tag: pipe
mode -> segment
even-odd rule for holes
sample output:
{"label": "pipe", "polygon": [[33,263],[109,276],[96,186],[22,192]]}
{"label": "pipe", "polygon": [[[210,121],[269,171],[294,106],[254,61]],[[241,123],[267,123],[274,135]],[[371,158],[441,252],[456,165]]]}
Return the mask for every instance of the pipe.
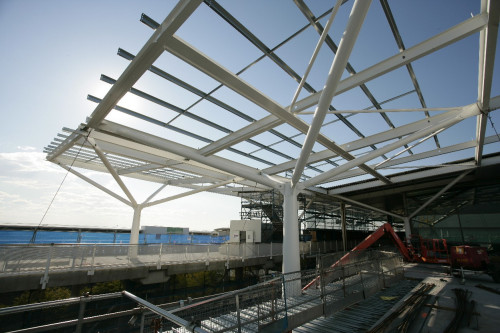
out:
{"label": "pipe", "polygon": [[151,311],[171,321],[176,324],[184,327],[191,331],[201,333],[208,333],[208,332],[197,326],[193,323],[191,323],[182,318],[167,311],[130,293],[126,291],[122,291],[122,295],[142,305],[147,308]]}

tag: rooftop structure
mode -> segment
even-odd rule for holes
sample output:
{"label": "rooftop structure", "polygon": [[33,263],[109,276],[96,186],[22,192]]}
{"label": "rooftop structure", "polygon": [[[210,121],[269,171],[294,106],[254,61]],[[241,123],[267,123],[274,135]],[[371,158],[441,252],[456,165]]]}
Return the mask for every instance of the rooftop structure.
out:
{"label": "rooftop structure", "polygon": [[[499,152],[499,137],[494,126],[500,104],[499,66],[495,67],[500,7],[499,1],[442,1],[437,9],[435,3],[382,1],[286,2],[245,2],[192,0],[179,2],[165,18],[142,15],[141,21],[155,31],[137,54],[119,48],[118,55],[131,62],[117,79],[102,74],[101,80],[112,85],[105,96],[87,96],[97,104],[89,118],[73,129],[66,128],[46,148],[47,158],[134,209],[130,243],[138,242],[141,209],[204,191],[244,197],[260,192],[279,191],[283,197],[283,273],[299,271],[299,213],[315,202],[336,202],[345,226],[346,203],[400,221],[409,234],[411,219],[451,187],[482,167],[498,164],[498,156],[486,154]],[[412,211],[397,212],[368,205],[347,197],[339,188],[364,191],[418,181],[425,177],[446,175],[452,179],[437,193]],[[158,190],[142,203],[136,201],[121,177],[131,177],[158,184]],[[86,176],[81,169],[110,173],[124,193],[115,193]],[[184,193],[170,197],[155,199],[167,185],[188,189]],[[300,207],[297,195],[304,198]]]}

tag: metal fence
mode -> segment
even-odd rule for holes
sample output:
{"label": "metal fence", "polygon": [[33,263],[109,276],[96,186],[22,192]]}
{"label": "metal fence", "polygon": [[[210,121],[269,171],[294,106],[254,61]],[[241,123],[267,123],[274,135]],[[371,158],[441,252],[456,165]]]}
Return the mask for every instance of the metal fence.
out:
{"label": "metal fence", "polygon": [[[287,274],[280,274],[269,277],[265,282],[234,292],[224,294],[212,299],[189,305],[173,311],[176,315],[192,323],[196,323],[201,329],[212,332],[283,332],[288,331],[318,317],[331,314],[370,296],[382,288],[390,286],[403,278],[402,257],[398,254],[374,251],[362,251],[354,254],[348,264],[342,264],[332,268],[323,268],[320,259],[317,269]],[[187,332],[184,328],[173,325],[165,320],[163,329],[175,332]],[[294,289],[297,285],[303,288],[319,276],[317,285],[310,288],[302,290],[297,294]],[[146,322],[154,320],[154,316],[147,316]],[[332,258],[324,257],[323,262]],[[143,332],[155,332],[147,329]]]}
{"label": "metal fence", "polygon": [[[18,274],[41,271],[48,273],[52,271],[63,271],[86,270],[91,276],[96,269],[123,266],[134,266],[155,265],[160,269],[162,265],[170,265],[178,263],[224,261],[235,259],[244,260],[252,258],[282,256],[282,243],[266,243],[258,244],[248,243],[234,244],[230,243],[222,244],[161,244],[123,245],[119,244],[61,244],[39,245],[0,245],[0,274],[6,274],[13,273]],[[309,242],[300,244],[300,252],[303,256],[340,250],[340,242]]]}
{"label": "metal fence", "polygon": [[[396,254],[377,251],[354,252],[349,262],[330,267],[324,268],[326,263],[338,260],[341,255],[318,256],[317,269],[283,275],[278,273],[263,278],[264,282],[239,290],[222,294],[209,298],[197,299],[157,307],[127,292],[86,297],[0,309],[0,320],[7,319],[8,315],[56,306],[66,306],[70,304],[80,304],[80,311],[74,311],[78,318],[58,323],[45,324],[28,330],[32,332],[41,332],[50,330],[56,327],[76,327],[76,331],[86,331],[86,325],[101,320],[126,316],[129,323],[129,331],[145,333],[162,332],[186,332],[191,331],[230,332],[283,332],[288,331],[318,317],[336,312],[365,298],[403,278],[402,256]],[[85,304],[93,300],[114,298],[125,296],[141,306],[136,308],[133,304],[120,312],[86,316]],[[297,293],[293,290],[297,284],[300,288],[311,286]],[[107,331],[100,328],[101,333]],[[310,281],[316,281],[312,286]]]}

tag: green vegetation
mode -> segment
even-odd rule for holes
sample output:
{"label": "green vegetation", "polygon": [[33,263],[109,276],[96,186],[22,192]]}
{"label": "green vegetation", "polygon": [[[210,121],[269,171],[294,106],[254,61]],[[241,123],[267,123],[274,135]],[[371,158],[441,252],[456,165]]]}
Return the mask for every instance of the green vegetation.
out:
{"label": "green vegetation", "polygon": [[22,305],[26,304],[44,302],[58,300],[67,298],[71,297],[70,289],[62,287],[55,287],[53,288],[48,288],[44,290],[27,291],[23,292],[20,296],[16,297],[13,302],[13,305]]}
{"label": "green vegetation", "polygon": [[107,282],[97,283],[90,287],[85,287],[81,289],[80,295],[84,295],[88,293],[92,295],[102,294],[115,292],[119,292],[123,290],[124,290],[124,286],[121,280],[116,280],[115,281],[111,281]]}

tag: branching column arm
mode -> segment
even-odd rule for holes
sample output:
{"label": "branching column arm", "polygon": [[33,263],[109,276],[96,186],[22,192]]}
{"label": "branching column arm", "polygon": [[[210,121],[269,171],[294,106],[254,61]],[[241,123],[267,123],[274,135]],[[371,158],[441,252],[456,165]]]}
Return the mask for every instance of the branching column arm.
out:
{"label": "branching column arm", "polygon": [[119,195],[115,193],[103,186],[91,179],[82,174],[70,167],[61,163],[58,163],[58,165],[75,175],[85,181],[101,190],[129,206],[133,207],[132,203]]}
{"label": "branching column arm", "polygon": [[335,93],[337,87],[350,55],[369,8],[371,1],[356,1],[353,6],[350,17],[336,55],[334,59],[322,94],[315,112],[314,117],[310,126],[292,177],[292,187],[296,187],[306,165],[313,146],[318,136],[325,117]]}
{"label": "branching column arm", "polygon": [[106,167],[109,172],[126,195],[134,207],[137,206],[137,203],[133,196],[125,184],[111,164],[105,155],[105,154],[99,147],[96,142],[97,141],[93,138],[90,137],[87,139],[92,146],[94,150],[101,160]]}

